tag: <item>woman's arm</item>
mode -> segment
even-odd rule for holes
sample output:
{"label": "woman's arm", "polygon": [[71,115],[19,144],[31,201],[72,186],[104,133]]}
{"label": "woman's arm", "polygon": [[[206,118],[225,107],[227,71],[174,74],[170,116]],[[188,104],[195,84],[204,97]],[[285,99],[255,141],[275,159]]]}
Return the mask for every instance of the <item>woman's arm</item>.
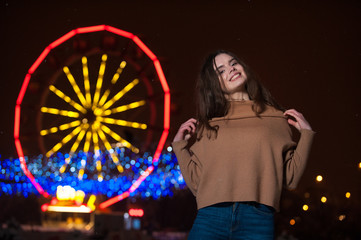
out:
{"label": "woman's arm", "polygon": [[188,141],[192,136],[195,133],[197,121],[192,118],[187,121],[181,125],[174,139],[172,144],[173,150],[177,158],[180,169],[183,177],[188,187],[195,196],[196,196],[199,181],[201,170],[201,165],[199,161],[195,155],[187,147]]}
{"label": "woman's arm", "polygon": [[287,151],[285,157],[284,167],[285,179],[285,186],[291,189],[295,189],[297,185],[304,172],[308,158],[310,152],[313,139],[315,133],[312,129],[310,125],[307,121],[302,114],[293,109],[291,109],[284,112],[284,116],[291,116],[295,119],[288,119],[288,123],[293,126],[300,131],[301,135],[297,145],[295,143],[291,143],[287,148]]}

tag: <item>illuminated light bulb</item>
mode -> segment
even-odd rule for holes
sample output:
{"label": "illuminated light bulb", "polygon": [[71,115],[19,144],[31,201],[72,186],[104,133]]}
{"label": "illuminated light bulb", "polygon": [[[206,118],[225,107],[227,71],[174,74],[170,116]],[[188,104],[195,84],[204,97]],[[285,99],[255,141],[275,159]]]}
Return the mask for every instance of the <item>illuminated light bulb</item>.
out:
{"label": "illuminated light bulb", "polygon": [[320,175],[319,175],[316,177],[316,181],[319,182],[323,181],[323,177]]}
{"label": "illuminated light bulb", "polygon": [[89,198],[88,203],[87,201],[87,205],[93,212],[95,209],[96,208],[94,204],[96,200],[96,196],[95,195],[91,195]]}
{"label": "illuminated light bulb", "polygon": [[124,169],[121,165],[117,165],[117,168],[120,173],[121,173],[125,170]]}
{"label": "illuminated light bulb", "polygon": [[294,226],[296,222],[295,219],[291,219],[289,223],[290,223],[291,226]]}
{"label": "illuminated light bulb", "polygon": [[308,211],[309,207],[309,206],[305,204],[306,205],[302,205],[304,206],[302,207],[304,211]]}
{"label": "illuminated light bulb", "polygon": [[346,192],[345,196],[347,197],[345,198],[350,198],[351,197],[351,193],[350,192]]}
{"label": "illuminated light bulb", "polygon": [[321,199],[322,204],[323,203],[326,203],[327,201],[327,199],[324,195]]}
{"label": "illuminated light bulb", "polygon": [[171,152],[172,151],[172,147],[170,146],[168,146],[167,149],[168,152]]}
{"label": "illuminated light bulb", "polygon": [[47,135],[49,132],[48,130],[41,130],[40,133],[41,136]]}
{"label": "illuminated light bulb", "polygon": [[358,167],[360,170],[361,168],[361,162],[359,162]]}
{"label": "illuminated light bulb", "polygon": [[339,221],[341,221],[345,220],[346,216],[347,215],[343,215],[343,214],[339,216]]}

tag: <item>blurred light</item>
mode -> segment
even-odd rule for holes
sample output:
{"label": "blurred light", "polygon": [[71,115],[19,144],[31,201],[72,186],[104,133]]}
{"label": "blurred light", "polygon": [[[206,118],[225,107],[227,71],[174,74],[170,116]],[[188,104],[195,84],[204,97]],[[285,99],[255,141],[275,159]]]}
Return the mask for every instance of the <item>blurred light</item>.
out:
{"label": "blurred light", "polygon": [[171,152],[172,151],[172,147],[170,146],[168,146],[167,149],[168,152]]}
{"label": "blurred light", "polygon": [[324,195],[321,199],[322,204],[323,203],[326,203],[327,201],[327,199]]}
{"label": "blurred light", "polygon": [[89,198],[88,203],[87,201],[87,206],[93,211],[94,211],[96,207],[95,206],[94,204],[96,200],[96,197],[93,193]]}
{"label": "blurred light", "polygon": [[129,215],[133,217],[141,217],[145,214],[144,213],[143,209],[129,209]]}
{"label": "blurred light", "polygon": [[82,213],[89,213],[93,211],[88,207],[84,205],[80,205],[82,206],[48,206],[47,211],[58,212],[65,212]]}
{"label": "blurred light", "polygon": [[289,223],[290,223],[291,226],[294,226],[296,222],[295,219],[291,219]]}
{"label": "blurred light", "polygon": [[305,204],[306,205],[302,205],[304,206],[302,207],[304,211],[308,211],[309,207],[309,206]]}
{"label": "blurred light", "polygon": [[359,169],[361,169],[361,163],[360,161],[358,165]]}
{"label": "blurred light", "polygon": [[323,181],[323,177],[320,175],[319,175],[316,177],[316,181],[319,182]]}
{"label": "blurred light", "polygon": [[341,221],[345,220],[346,216],[347,215],[340,215],[339,217],[339,221]]}
{"label": "blurred light", "polygon": [[351,196],[351,194],[352,193],[348,192],[345,194],[346,198],[350,198]]}

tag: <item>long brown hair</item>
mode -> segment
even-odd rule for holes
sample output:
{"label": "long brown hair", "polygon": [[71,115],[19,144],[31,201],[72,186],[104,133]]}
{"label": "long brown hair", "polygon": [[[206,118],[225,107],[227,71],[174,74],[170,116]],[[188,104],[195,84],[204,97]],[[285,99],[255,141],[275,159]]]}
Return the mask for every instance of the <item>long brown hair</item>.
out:
{"label": "long brown hair", "polygon": [[[216,134],[219,126],[211,126],[209,122],[212,118],[225,116],[228,113],[230,105],[225,95],[226,94],[222,89],[219,79],[219,73],[214,69],[215,63],[215,57],[221,54],[226,54],[234,58],[238,63],[242,65],[247,77],[245,84],[245,88],[251,100],[254,101],[252,109],[258,117],[265,109],[267,104],[280,110],[284,110],[275,100],[270,93],[261,83],[245,62],[238,57],[233,53],[223,50],[219,50],[210,54],[204,61],[196,87],[197,107],[197,118],[198,122],[197,133],[199,139],[202,135],[204,128],[210,132],[215,132]],[[212,135],[208,134],[206,135],[209,137]]]}

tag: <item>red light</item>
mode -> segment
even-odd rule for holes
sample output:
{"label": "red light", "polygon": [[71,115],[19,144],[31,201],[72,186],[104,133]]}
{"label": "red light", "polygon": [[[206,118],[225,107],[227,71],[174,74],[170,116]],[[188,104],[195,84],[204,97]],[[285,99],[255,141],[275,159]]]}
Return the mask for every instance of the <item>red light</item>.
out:
{"label": "red light", "polygon": [[157,58],[151,50],[136,36],[135,37],[134,35],[133,40],[141,49],[145,53],[146,53],[147,56],[153,61],[157,60]]}
{"label": "red light", "polygon": [[105,26],[105,30],[127,38],[132,38],[134,35],[133,34],[119,29],[109,26]]}
{"label": "red light", "polygon": [[49,45],[50,48],[52,49],[56,47],[61,44],[75,35],[76,35],[76,31],[74,30],[71,31],[60,38]]}
{"label": "red light", "polygon": [[40,64],[45,58],[47,56],[51,49],[50,46],[49,46],[44,49],[44,50],[38,58],[30,68],[28,71],[29,74],[32,74],[37,68]]}
{"label": "red light", "polygon": [[50,203],[52,205],[56,205],[58,203],[58,199],[54,198],[53,198]]}
{"label": "red light", "polygon": [[47,211],[49,204],[43,204],[41,207],[41,209],[43,212]]}
{"label": "red light", "polygon": [[130,209],[129,211],[129,215],[133,217],[141,217],[145,214],[144,213],[143,209]]}
{"label": "red light", "polygon": [[76,32],[80,34],[83,33],[87,33],[92,32],[101,31],[105,30],[105,25],[99,25],[97,26],[85,27],[76,29]]}
{"label": "red light", "polygon": [[28,85],[30,80],[31,76],[30,74],[27,74],[22,85],[20,92],[18,96],[16,104],[20,105],[21,104],[26,91]]}

